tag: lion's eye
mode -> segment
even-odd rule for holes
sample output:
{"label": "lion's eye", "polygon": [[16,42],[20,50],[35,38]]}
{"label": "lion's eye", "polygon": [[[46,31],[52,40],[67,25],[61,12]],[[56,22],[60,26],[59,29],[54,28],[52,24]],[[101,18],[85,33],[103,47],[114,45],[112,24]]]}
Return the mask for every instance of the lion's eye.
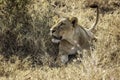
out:
{"label": "lion's eye", "polygon": [[66,23],[61,22],[63,23],[60,23],[59,29],[63,29],[63,28],[65,24]]}

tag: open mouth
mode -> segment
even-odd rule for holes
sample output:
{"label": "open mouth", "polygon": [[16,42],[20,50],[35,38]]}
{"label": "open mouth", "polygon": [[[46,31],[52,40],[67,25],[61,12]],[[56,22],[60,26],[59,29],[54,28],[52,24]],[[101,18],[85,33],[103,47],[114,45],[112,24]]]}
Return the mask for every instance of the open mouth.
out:
{"label": "open mouth", "polygon": [[54,40],[55,39],[60,40],[62,39],[62,36],[58,37],[57,37],[53,35]]}
{"label": "open mouth", "polygon": [[61,37],[51,36],[53,37],[52,40],[53,43],[59,43],[61,41],[62,37],[60,36]]}

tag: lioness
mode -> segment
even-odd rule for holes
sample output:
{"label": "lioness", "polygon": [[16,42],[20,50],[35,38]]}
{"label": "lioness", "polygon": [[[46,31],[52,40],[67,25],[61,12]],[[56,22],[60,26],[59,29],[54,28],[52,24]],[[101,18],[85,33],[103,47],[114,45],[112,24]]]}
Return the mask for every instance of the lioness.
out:
{"label": "lioness", "polygon": [[51,27],[50,32],[51,37],[52,35],[52,42],[55,43],[59,43],[59,47],[58,60],[64,64],[68,62],[68,56],[71,54],[75,54],[78,50],[81,51],[84,49],[89,50],[90,50],[90,48],[92,44],[91,42],[97,38],[93,35],[92,31],[94,31],[95,27],[98,22],[99,14],[98,16],[99,12],[98,7],[97,5],[94,5],[90,7],[98,9],[97,10],[97,14],[96,21],[93,26],[89,29],[84,28],[78,24],[78,18],[76,17],[68,18],[64,18],[60,19],[58,23]]}

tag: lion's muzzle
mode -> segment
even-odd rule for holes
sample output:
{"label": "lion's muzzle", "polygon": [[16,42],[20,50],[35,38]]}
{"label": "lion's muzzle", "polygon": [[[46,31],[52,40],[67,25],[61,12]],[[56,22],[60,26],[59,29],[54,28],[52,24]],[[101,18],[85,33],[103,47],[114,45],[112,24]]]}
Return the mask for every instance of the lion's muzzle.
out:
{"label": "lion's muzzle", "polygon": [[61,36],[59,37],[52,35],[52,42],[55,43],[59,43],[61,41],[62,37]]}
{"label": "lion's muzzle", "polygon": [[59,36],[55,34],[55,30],[50,30],[50,35],[52,38],[52,42],[55,43],[59,43],[61,41],[62,37],[63,36]]}

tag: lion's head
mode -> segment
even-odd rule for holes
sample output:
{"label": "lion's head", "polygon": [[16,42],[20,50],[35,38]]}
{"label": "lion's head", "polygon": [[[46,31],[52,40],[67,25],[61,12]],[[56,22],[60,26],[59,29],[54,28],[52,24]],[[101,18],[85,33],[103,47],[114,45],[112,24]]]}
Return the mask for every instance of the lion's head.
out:
{"label": "lion's head", "polygon": [[61,42],[60,41],[65,39],[65,40],[69,39],[71,35],[72,35],[74,31],[74,27],[77,25],[78,19],[75,17],[71,17],[73,18],[63,18],[58,21],[55,25],[51,27],[50,32],[51,37],[52,35],[52,42],[57,43]]}

